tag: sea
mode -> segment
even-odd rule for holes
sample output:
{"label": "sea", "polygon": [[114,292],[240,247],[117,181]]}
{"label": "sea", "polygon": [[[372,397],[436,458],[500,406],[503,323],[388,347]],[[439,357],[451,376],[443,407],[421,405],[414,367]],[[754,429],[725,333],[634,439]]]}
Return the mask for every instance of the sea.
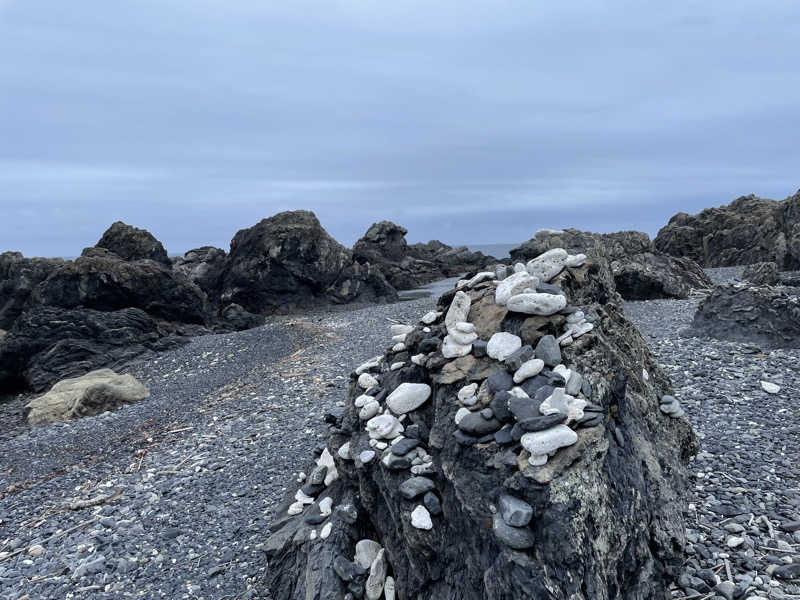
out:
{"label": "sea", "polygon": [[486,255],[500,259],[509,257],[510,250],[519,246],[520,246],[520,243],[510,244],[466,244],[470,251],[474,252],[479,251]]}

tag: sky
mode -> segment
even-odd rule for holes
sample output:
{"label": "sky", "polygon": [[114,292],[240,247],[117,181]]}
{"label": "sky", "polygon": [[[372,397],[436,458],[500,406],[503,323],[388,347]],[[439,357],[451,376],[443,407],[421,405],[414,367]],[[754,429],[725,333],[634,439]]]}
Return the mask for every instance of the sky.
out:
{"label": "sky", "polygon": [[249,0],[0,0],[0,249],[45,256],[72,256],[94,243],[114,220],[151,230],[173,255],[204,244],[227,248],[234,233],[282,210],[311,209],[334,238],[351,246],[374,221],[389,219],[407,227],[409,242],[437,239],[453,244],[516,243],[530,238],[540,228],[576,227],[602,232],[636,228],[654,235],[673,213],[723,205],[746,193],[782,200],[800,188],[800,4],[797,0],[605,1],[338,0],[281,2]]}

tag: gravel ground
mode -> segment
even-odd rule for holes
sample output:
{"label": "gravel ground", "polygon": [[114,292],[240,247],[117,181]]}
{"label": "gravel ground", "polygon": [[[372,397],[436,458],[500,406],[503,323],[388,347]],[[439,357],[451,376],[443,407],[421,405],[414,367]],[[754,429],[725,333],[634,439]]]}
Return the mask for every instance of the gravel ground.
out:
{"label": "gravel ground", "polygon": [[[150,387],[152,398],[118,411],[69,424],[32,429],[20,424],[21,399],[0,406],[2,457],[0,473],[0,599],[101,598],[237,599],[257,597],[266,565],[261,545],[274,508],[324,435],[323,411],[344,398],[347,372],[387,346],[388,318],[412,322],[434,305],[433,297],[403,303],[279,319],[264,327],[240,333],[196,338],[188,346],[144,360],[128,370]],[[692,463],[693,485],[687,521],[691,549],[674,597],[699,599],[767,597],[800,599],[800,586],[778,576],[799,568],[800,533],[790,531],[800,526],[796,401],[800,389],[799,350],[764,353],[745,345],[679,336],[692,319],[697,301],[629,302],[625,308],[673,379],[677,395],[702,441],[702,452]],[[739,276],[742,269],[715,269],[708,272],[719,283]],[[776,395],[761,390],[761,379],[782,386]],[[82,507],[78,502],[95,499],[100,504]]]}

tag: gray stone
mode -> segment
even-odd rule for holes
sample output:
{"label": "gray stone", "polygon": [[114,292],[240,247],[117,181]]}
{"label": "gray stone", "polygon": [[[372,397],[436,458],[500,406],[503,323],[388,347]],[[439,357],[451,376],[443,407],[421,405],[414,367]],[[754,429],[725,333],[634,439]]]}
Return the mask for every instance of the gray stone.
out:
{"label": "gray stone", "polygon": [[399,492],[405,499],[410,500],[435,489],[435,483],[430,479],[425,477],[415,476],[404,481],[399,487]]}
{"label": "gray stone", "polygon": [[507,494],[502,494],[498,499],[498,508],[502,517],[506,524],[516,527],[523,527],[529,524],[533,515],[533,509],[527,502]]}
{"label": "gray stone", "polygon": [[513,372],[518,370],[525,362],[534,358],[534,349],[529,345],[524,345],[515,351],[505,359],[505,363],[509,371]]}
{"label": "gray stone", "polygon": [[386,401],[389,408],[396,414],[404,414],[416,410],[420,406],[427,401],[431,394],[431,389],[429,385],[422,383],[401,383],[388,397]]}
{"label": "gray stone", "polygon": [[508,525],[499,513],[493,516],[493,523],[492,528],[495,535],[501,542],[515,550],[525,550],[534,546],[534,535],[530,528],[524,527],[515,527]]}
{"label": "gray stone", "polygon": [[560,348],[554,336],[550,335],[546,335],[540,339],[535,349],[535,357],[541,359],[547,367],[554,367],[561,363],[562,358]]}
{"label": "gray stone", "polygon": [[502,362],[522,347],[522,342],[520,336],[505,332],[497,332],[492,335],[487,346],[487,352],[490,357]]}
{"label": "gray stone", "polygon": [[471,412],[462,418],[458,424],[459,429],[467,434],[479,437],[497,431],[502,427],[502,423],[495,418],[487,419],[479,412]]}

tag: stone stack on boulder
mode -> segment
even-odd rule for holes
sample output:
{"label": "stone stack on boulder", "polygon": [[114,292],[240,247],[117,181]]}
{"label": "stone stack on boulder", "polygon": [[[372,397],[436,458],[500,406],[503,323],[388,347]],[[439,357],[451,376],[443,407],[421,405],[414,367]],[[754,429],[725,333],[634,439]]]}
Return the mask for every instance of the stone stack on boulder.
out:
{"label": "stone stack on boulder", "polygon": [[669,598],[669,584],[681,567],[685,531],[682,516],[688,460],[698,445],[677,401],[671,402],[669,380],[650,356],[646,343],[615,303],[600,304],[586,294],[583,306],[576,306],[558,281],[583,282],[588,289],[611,294],[588,258],[556,247],[522,265],[513,275],[506,269],[479,273],[440,298],[440,310],[422,315],[418,323],[392,326],[390,348],[354,371],[346,405],[328,414],[333,429],[324,449],[279,510],[266,545],[270,563],[267,581],[273,600],[316,598],[412,598],[421,600],[543,598],[583,600]]}
{"label": "stone stack on boulder", "polygon": [[686,299],[693,290],[710,288],[714,285],[700,267],[690,259],[671,256],[654,250],[646,233],[634,231],[626,231],[607,234],[599,234],[572,229],[560,230],[547,229],[538,231],[533,238],[510,252],[512,260],[527,260],[552,248],[563,247],[570,251],[584,250],[592,255],[603,271],[607,270],[613,280],[616,291],[626,300],[642,300],[662,298]]}
{"label": "stone stack on boulder", "polygon": [[654,241],[654,247],[659,251],[673,256],[690,258],[704,267],[721,267],[753,264],[759,262],[775,262],[780,270],[800,270],[800,190],[794,195],[779,202],[750,195],[738,198],[729,205],[706,209],[695,215],[689,215],[682,212],[673,216],[667,225],[660,230]]}
{"label": "stone stack on boulder", "polygon": [[699,305],[687,334],[704,336],[720,339],[753,344],[765,350],[780,348],[800,348],[800,291],[796,288],[764,286],[754,286],[738,284],[718,288]]}
{"label": "stone stack on boulder", "polygon": [[408,245],[405,239],[406,229],[389,221],[381,221],[372,225],[361,239],[357,241],[353,248],[353,256],[361,263],[376,266],[382,271],[391,285],[400,290],[414,289],[436,280],[458,275],[484,266],[494,259],[479,252],[471,252],[465,246],[454,248],[436,240],[423,244]]}

